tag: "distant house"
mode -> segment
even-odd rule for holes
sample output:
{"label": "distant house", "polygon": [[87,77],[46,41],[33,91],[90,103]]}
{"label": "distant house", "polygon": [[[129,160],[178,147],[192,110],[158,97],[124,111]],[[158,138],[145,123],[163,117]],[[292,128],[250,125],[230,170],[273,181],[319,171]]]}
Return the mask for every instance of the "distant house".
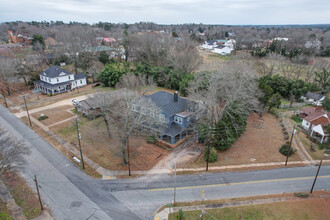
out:
{"label": "distant house", "polygon": [[233,49],[230,48],[226,46],[220,45],[216,47],[211,52],[223,55],[227,55],[230,54]]}
{"label": "distant house", "polygon": [[191,124],[195,121],[199,119],[198,107],[198,103],[192,100],[185,98],[179,96],[177,91],[173,94],[164,91],[160,91],[148,96],[141,96],[151,100],[160,110],[156,112],[152,112],[148,111],[148,107],[144,106],[132,105],[133,111],[140,112],[145,112],[151,117],[156,118],[168,126],[162,135],[160,134],[159,138],[165,141],[169,140],[170,144],[175,144],[185,136],[186,136]]}
{"label": "distant house", "polygon": [[205,41],[204,44],[201,45],[201,48],[205,49],[218,54],[225,55],[230,54],[234,49],[236,42],[235,40],[231,39],[229,40],[215,40]]}
{"label": "distant house", "polygon": [[40,80],[34,82],[34,87],[36,91],[41,92],[45,94],[50,94],[52,95],[64,92],[70,91],[78,87],[81,87],[87,85],[86,77],[84,73],[78,74],[74,74],[65,70],[62,69],[56,66],[52,66],[40,74]]}
{"label": "distant house", "polygon": [[87,98],[87,99],[74,103],[74,105],[76,108],[78,113],[79,113],[84,116],[90,116],[90,115],[98,113],[100,110],[100,106],[97,105],[96,102],[91,101],[91,99]]}
{"label": "distant house", "polygon": [[325,96],[323,95],[310,92],[308,92],[303,96],[301,97],[304,101],[310,104],[315,105],[322,105],[322,103],[325,98]]}
{"label": "distant house", "polygon": [[301,111],[299,115],[303,118],[302,124],[301,124],[305,130],[309,131],[311,137],[313,134],[317,134],[321,136],[321,140],[320,142],[322,143],[324,139],[327,135],[325,131],[324,130],[323,126],[329,126],[330,124],[330,114],[327,112],[323,110],[321,106],[318,106],[314,107],[308,107],[301,109]]}

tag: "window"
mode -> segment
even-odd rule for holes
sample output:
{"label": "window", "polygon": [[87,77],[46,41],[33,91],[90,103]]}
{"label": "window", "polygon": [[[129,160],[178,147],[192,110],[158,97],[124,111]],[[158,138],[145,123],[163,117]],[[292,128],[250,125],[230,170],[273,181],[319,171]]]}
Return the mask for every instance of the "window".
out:
{"label": "window", "polygon": [[59,82],[59,78],[57,78],[57,82]]}
{"label": "window", "polygon": [[68,76],[68,79],[70,79],[70,76]]}
{"label": "window", "polygon": [[155,117],[155,115],[154,111],[150,111],[150,115],[151,117]]}
{"label": "window", "polygon": [[175,116],[174,119],[174,121],[180,124],[182,124],[182,118],[177,116]]}
{"label": "window", "polygon": [[48,79],[50,83],[51,81],[50,77],[49,79]]}
{"label": "window", "polygon": [[82,80],[80,80],[80,84],[82,84]]}
{"label": "window", "polygon": [[187,120],[188,123],[190,121],[190,117],[188,117]]}
{"label": "window", "polygon": [[163,114],[159,114],[159,119],[161,122],[165,122],[165,115]]}

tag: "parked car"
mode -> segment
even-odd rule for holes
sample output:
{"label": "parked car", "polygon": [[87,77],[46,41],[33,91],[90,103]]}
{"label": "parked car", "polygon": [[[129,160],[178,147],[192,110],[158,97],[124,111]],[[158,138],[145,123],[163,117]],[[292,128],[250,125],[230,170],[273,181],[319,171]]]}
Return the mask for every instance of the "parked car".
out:
{"label": "parked car", "polygon": [[72,99],[73,106],[74,105],[76,105],[80,102],[78,100],[74,99]]}
{"label": "parked car", "polygon": [[96,87],[101,85],[101,83],[97,82],[98,83],[94,83],[92,86],[92,87]]}

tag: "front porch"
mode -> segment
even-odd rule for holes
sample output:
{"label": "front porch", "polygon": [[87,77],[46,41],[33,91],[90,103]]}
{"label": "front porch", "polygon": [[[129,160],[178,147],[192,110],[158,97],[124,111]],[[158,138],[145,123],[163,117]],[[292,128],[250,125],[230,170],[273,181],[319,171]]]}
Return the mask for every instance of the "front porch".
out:
{"label": "front porch", "polygon": [[70,91],[72,90],[71,83],[63,83],[55,85],[49,84],[50,83],[40,82],[35,82],[34,87],[35,90],[44,94],[49,94],[53,95]]}

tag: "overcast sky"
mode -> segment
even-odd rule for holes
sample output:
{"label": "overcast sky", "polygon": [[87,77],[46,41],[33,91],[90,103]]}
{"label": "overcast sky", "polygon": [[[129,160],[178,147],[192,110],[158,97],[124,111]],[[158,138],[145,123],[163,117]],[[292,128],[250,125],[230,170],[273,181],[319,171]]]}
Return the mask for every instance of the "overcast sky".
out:
{"label": "overcast sky", "polygon": [[230,24],[234,25],[261,24],[269,25],[280,24],[321,24],[330,23],[330,0],[129,0],[22,0],[0,0],[0,22],[13,21],[19,20],[24,21],[60,20],[65,22],[72,21],[95,23],[99,21],[132,23],[143,21],[154,22],[160,24],[204,23],[205,24]]}

